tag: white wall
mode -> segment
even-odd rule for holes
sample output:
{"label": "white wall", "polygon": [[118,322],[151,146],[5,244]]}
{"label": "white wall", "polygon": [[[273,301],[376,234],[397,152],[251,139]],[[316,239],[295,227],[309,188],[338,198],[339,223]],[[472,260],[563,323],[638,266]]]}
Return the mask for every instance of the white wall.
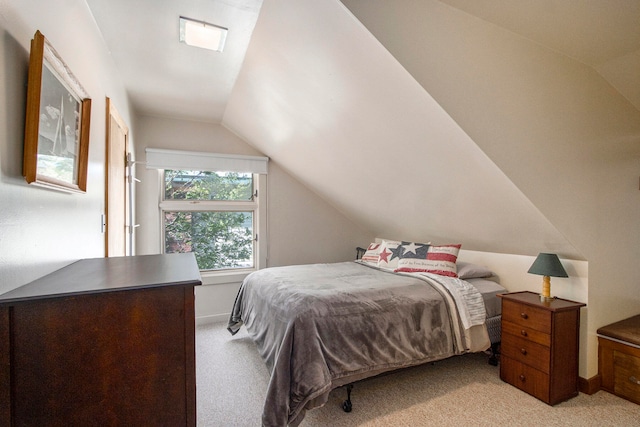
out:
{"label": "white wall", "polygon": [[[267,266],[272,266],[324,262],[334,262],[355,259],[355,247],[369,244],[374,237],[348,219],[293,178],[276,163],[270,160],[267,178],[268,198],[267,203],[268,253]],[[145,116],[138,119],[136,154],[136,161],[145,162],[145,147],[217,152],[223,154],[263,155],[227,129],[217,124]],[[159,225],[158,199],[160,184],[159,171],[146,169],[144,163],[136,165],[136,176],[142,181],[136,185],[137,223],[141,225],[136,229],[137,255],[158,253],[162,250]],[[196,315],[199,322],[214,320],[226,320],[240,285],[234,276],[226,280],[204,276],[202,281],[206,284],[196,290]]]}
{"label": "white wall", "polygon": [[[535,275],[526,273],[537,257],[531,256],[472,251],[461,249],[458,260],[485,266],[496,274],[495,280],[511,292],[528,291],[540,293],[542,289],[542,276]],[[569,277],[565,278],[551,278],[551,295],[573,301],[585,303],[589,302],[589,262],[566,259],[560,259]],[[597,342],[592,342],[588,338],[588,330],[589,306],[581,308],[581,318],[579,362],[579,375],[583,378],[590,378],[590,372],[597,372],[597,359],[588,357],[595,349],[591,346],[596,345],[595,351],[597,352]]]}
{"label": "white wall", "polygon": [[[131,114],[127,98],[110,57],[84,0],[7,0],[0,3],[0,122],[0,294],[25,284],[81,258],[104,256],[104,236],[101,232],[101,216],[104,212],[105,160],[105,96],[110,97],[125,120],[131,125]],[[91,97],[92,103],[87,192],[83,194],[72,194],[28,185],[22,175],[23,140],[30,41],[39,29],[53,46]]]}

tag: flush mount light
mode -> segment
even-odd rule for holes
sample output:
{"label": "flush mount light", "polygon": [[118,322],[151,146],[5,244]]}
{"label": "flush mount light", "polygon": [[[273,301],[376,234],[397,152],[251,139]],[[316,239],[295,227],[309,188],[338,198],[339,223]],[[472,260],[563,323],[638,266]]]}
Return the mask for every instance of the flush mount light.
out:
{"label": "flush mount light", "polygon": [[225,44],[228,29],[223,27],[201,21],[190,19],[191,18],[180,17],[180,41],[188,45],[198,47],[215,51],[222,52]]}

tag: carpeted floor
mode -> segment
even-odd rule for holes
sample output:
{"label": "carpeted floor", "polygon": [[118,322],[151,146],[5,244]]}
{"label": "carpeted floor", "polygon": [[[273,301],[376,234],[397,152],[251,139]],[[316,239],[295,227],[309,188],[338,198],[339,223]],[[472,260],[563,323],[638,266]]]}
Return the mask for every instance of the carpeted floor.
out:
{"label": "carpeted floor", "polygon": [[[347,395],[344,389],[334,389],[326,406],[308,412],[301,427],[377,426],[559,426],[640,426],[640,406],[603,391],[590,396],[582,394],[553,408],[501,381],[499,377],[499,368],[489,365],[485,354],[470,354],[357,382],[352,393],[353,411],[346,414],[340,407]],[[262,409],[269,376],[266,367],[244,328],[234,337],[227,332],[223,323],[214,323],[197,327],[196,337],[197,405],[198,426],[207,427],[260,426]]]}

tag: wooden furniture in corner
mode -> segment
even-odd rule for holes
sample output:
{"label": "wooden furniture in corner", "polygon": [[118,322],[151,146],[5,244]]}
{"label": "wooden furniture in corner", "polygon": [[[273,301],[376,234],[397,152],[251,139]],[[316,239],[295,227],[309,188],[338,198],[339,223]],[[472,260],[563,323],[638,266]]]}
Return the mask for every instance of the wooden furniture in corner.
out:
{"label": "wooden furniture in corner", "polygon": [[194,254],[172,254],[80,260],[35,281],[0,296],[0,425],[77,426],[155,425],[196,426],[194,286],[202,284]]}
{"label": "wooden furniture in corner", "polygon": [[601,377],[601,388],[618,396],[636,403],[640,405],[640,314],[627,319],[602,327],[597,330],[599,346],[599,373]]}
{"label": "wooden furniture in corner", "polygon": [[501,379],[550,405],[554,405],[578,394],[578,362],[580,310],[586,304],[556,298],[547,302],[541,302],[538,294],[530,292],[516,292],[498,295],[502,300],[502,321],[501,364],[500,375]]}

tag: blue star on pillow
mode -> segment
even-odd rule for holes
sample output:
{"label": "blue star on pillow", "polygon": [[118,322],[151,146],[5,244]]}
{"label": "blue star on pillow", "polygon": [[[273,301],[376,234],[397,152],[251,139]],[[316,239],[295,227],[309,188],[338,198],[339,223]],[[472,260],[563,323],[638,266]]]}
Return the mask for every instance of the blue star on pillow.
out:
{"label": "blue star on pillow", "polygon": [[395,248],[391,248],[393,247],[388,248],[392,255],[391,256],[390,260],[392,260],[395,258],[401,258],[403,252],[403,248],[402,245],[399,245]]}
{"label": "blue star on pillow", "polygon": [[430,246],[429,244],[418,243],[412,242],[402,242],[402,244],[398,246],[397,250],[400,250],[400,258],[409,258],[426,259],[427,257],[428,250]]}

